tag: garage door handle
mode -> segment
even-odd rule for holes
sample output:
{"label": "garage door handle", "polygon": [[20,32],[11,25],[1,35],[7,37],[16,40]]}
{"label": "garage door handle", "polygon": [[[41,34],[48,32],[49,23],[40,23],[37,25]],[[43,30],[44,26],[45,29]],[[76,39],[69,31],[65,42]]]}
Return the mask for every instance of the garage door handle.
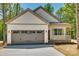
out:
{"label": "garage door handle", "polygon": [[21,38],[20,39],[21,41]]}

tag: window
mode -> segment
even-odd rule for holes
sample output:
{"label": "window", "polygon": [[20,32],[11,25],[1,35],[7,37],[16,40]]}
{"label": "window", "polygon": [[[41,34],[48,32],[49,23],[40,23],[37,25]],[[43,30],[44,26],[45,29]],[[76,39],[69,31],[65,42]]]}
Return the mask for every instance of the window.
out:
{"label": "window", "polygon": [[27,31],[21,31],[21,33],[27,33]]}
{"label": "window", "polygon": [[70,35],[71,33],[70,28],[66,28],[66,35]]}
{"label": "window", "polygon": [[29,31],[29,33],[35,33],[35,31]]}
{"label": "window", "polygon": [[19,33],[19,31],[13,31],[13,33]]}
{"label": "window", "polygon": [[44,31],[37,31],[37,33],[42,33]]}
{"label": "window", "polygon": [[63,35],[63,30],[61,29],[54,29],[54,35]]}

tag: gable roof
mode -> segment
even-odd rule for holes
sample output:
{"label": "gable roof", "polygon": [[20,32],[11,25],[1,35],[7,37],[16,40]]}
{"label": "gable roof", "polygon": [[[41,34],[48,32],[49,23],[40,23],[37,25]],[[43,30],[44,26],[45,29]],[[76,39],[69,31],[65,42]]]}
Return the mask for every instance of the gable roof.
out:
{"label": "gable roof", "polygon": [[60,22],[61,22],[58,17],[57,17],[52,13],[50,13],[47,11],[41,6],[40,6],[34,10],[34,12],[40,9],[42,9],[43,10],[51,16],[53,17]]}
{"label": "gable roof", "polygon": [[48,24],[49,24],[48,21],[47,21],[42,17],[38,14],[34,12],[30,9],[29,8],[25,10],[20,13],[11,19],[7,22],[5,23],[7,24],[11,22],[21,16],[27,12],[29,12],[36,16],[37,17],[41,20]]}

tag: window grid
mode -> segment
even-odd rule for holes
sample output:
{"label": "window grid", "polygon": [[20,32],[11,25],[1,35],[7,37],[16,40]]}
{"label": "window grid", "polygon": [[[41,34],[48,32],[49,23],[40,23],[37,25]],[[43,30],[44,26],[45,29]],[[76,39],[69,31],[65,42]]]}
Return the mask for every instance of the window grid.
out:
{"label": "window grid", "polygon": [[63,35],[63,29],[54,29],[54,35]]}

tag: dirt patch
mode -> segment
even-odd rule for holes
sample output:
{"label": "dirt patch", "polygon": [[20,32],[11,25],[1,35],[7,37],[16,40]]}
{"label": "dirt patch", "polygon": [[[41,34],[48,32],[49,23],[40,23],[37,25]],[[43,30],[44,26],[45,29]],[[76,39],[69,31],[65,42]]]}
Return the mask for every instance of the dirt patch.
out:
{"label": "dirt patch", "polygon": [[3,43],[3,41],[0,41],[0,49],[2,47]]}
{"label": "dirt patch", "polygon": [[79,56],[79,49],[77,49],[77,44],[61,44],[59,45],[54,45],[54,49],[55,48],[67,56]]}

